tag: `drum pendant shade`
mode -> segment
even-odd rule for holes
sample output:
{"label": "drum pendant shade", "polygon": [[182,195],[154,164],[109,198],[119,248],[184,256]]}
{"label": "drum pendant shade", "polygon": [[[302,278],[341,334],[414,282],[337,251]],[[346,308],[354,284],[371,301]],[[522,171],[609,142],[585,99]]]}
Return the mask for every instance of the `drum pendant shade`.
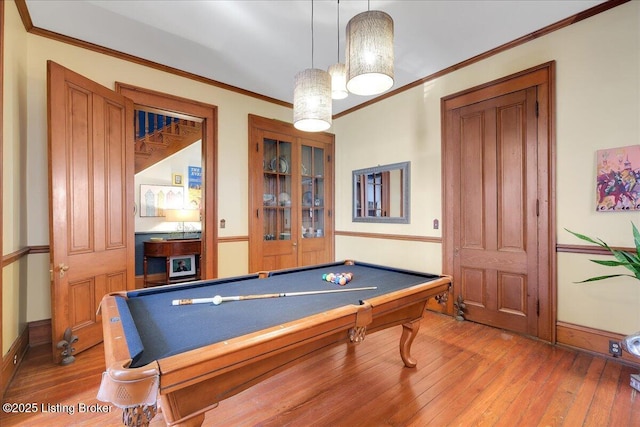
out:
{"label": "drum pendant shade", "polygon": [[332,98],[335,99],[343,99],[348,96],[348,92],[346,86],[346,65],[341,63],[337,63],[329,66],[328,72],[331,76]]}
{"label": "drum pendant shade", "polygon": [[381,11],[367,11],[354,16],[348,23],[346,29],[346,48],[347,88],[349,92],[359,95],[375,95],[383,92],[391,88],[394,82],[394,74],[393,21],[390,15]]}
{"label": "drum pendant shade", "polygon": [[331,77],[327,71],[313,68],[306,69],[296,74],[294,86],[294,115],[293,119],[295,128],[303,131],[316,132],[327,130],[331,126],[332,118]]}
{"label": "drum pendant shade", "polygon": [[329,67],[328,71],[331,76],[332,84],[332,99],[343,99],[349,96],[346,86],[347,74],[346,64],[340,62],[340,13],[339,6],[340,0],[337,0],[337,42],[337,55],[338,59],[337,62]]}

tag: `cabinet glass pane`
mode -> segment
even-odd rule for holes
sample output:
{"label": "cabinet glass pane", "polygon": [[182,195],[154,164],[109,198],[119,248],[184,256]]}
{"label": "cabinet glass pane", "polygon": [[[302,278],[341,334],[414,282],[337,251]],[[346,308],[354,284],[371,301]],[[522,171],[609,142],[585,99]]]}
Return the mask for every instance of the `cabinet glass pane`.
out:
{"label": "cabinet glass pane", "polygon": [[291,156],[292,146],[291,142],[265,138],[263,142],[263,189],[264,241],[290,240],[291,236]]}
{"label": "cabinet glass pane", "polygon": [[263,236],[263,240],[268,241],[274,240],[277,234],[277,221],[276,210],[272,208],[263,208]]}
{"label": "cabinet glass pane", "polygon": [[301,191],[302,223],[301,230],[303,238],[315,238],[324,236],[324,204],[325,196],[324,173],[324,149],[320,148],[302,145],[301,150]]}
{"label": "cabinet glass pane", "polygon": [[324,177],[324,149],[320,148],[314,147],[313,152],[314,152],[313,161],[314,161],[313,176],[320,177]]}
{"label": "cabinet glass pane", "polygon": [[306,146],[302,146],[301,151],[301,174],[303,177],[308,176],[312,176],[312,147]]}
{"label": "cabinet glass pane", "polygon": [[290,227],[291,221],[291,208],[278,208],[278,221],[279,227],[278,240],[291,240],[291,231]]}

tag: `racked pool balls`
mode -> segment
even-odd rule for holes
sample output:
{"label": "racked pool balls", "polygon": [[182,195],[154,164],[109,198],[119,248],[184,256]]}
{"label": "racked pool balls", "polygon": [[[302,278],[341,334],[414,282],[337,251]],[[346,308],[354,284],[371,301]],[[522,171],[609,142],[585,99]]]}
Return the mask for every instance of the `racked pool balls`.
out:
{"label": "racked pool balls", "polygon": [[348,272],[346,273],[327,273],[322,275],[322,279],[328,282],[337,284],[341,286],[344,286],[351,281],[353,277],[353,273]]}

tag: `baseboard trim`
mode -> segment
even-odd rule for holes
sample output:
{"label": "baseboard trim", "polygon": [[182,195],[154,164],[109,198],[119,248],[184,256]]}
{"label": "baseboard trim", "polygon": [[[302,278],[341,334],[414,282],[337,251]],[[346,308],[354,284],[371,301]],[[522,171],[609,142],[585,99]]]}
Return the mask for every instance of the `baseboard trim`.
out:
{"label": "baseboard trim", "polygon": [[14,342],[9,350],[2,360],[2,368],[0,390],[3,397],[21,362],[26,353],[29,343],[29,331],[27,326]]}
{"label": "baseboard trim", "polygon": [[51,319],[44,319],[37,321],[29,322],[28,326],[29,334],[29,347],[32,347],[45,344],[51,344],[52,340],[52,332]]}
{"label": "baseboard trim", "polygon": [[562,322],[557,322],[557,344],[567,346],[576,349],[603,356],[603,357],[630,364],[636,366],[640,366],[640,359],[637,358],[624,351],[622,357],[615,358],[609,354],[608,350],[609,346],[609,340],[623,341],[624,335],[609,332],[573,324]]}

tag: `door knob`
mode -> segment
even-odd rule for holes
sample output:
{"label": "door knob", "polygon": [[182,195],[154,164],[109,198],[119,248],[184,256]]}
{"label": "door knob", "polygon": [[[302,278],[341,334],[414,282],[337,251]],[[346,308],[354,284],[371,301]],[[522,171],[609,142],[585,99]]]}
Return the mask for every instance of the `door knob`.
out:
{"label": "door knob", "polygon": [[69,270],[69,266],[64,264],[65,263],[60,263],[58,267],[60,276],[60,278],[63,278],[65,274],[65,272]]}

